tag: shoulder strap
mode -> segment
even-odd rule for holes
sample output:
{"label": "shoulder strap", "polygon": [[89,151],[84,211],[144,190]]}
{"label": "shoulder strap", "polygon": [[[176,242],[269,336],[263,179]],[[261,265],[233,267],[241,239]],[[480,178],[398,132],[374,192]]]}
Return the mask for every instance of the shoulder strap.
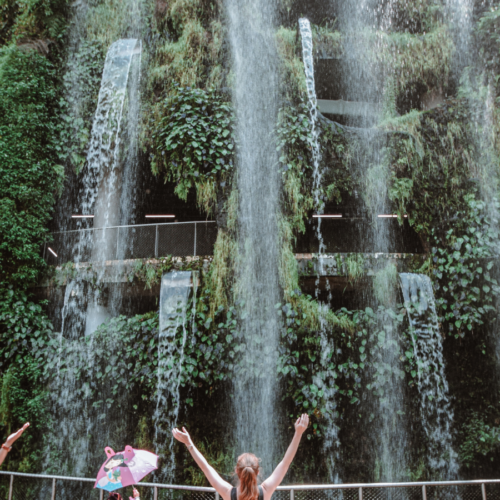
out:
{"label": "shoulder strap", "polygon": [[[258,500],[264,500],[264,496],[263,489],[259,484],[258,489]],[[234,486],[231,490],[231,500],[237,500],[237,488],[235,487]]]}

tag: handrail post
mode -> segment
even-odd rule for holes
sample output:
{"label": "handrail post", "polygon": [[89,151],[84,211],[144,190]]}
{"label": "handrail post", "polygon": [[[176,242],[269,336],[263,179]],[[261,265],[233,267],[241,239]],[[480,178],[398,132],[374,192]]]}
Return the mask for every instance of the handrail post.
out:
{"label": "handrail post", "polygon": [[52,493],[51,500],[55,500],[56,496],[56,480],[57,479],[53,478],[52,487]]}
{"label": "handrail post", "polygon": [[363,491],[362,487],[359,487],[359,500],[363,500]]}
{"label": "handrail post", "polygon": [[294,489],[292,489],[294,488],[290,489],[290,500],[294,500]]}
{"label": "handrail post", "polygon": [[[117,239],[116,237],[117,243],[115,255],[115,260],[118,260],[119,258],[119,242],[120,232],[120,228],[118,225],[117,232]],[[122,257],[123,259],[123,256]]]}
{"label": "handrail post", "polygon": [[197,224],[195,221],[194,226],[194,256],[196,256],[197,237]]}
{"label": "handrail post", "polygon": [[155,485],[154,490],[154,500],[158,500],[158,489]]}
{"label": "handrail post", "polygon": [[10,482],[9,491],[8,500],[12,500],[13,492],[13,485],[14,477],[11,473],[10,478]]}
{"label": "handrail post", "polygon": [[426,485],[423,485],[422,488],[422,498],[423,500],[427,500],[426,487]]}
{"label": "handrail post", "polygon": [[486,490],[485,483],[482,483],[481,486],[482,496],[482,500],[487,500]]}
{"label": "handrail post", "polygon": [[155,258],[158,258],[158,246],[159,232],[159,228],[158,223],[155,227],[155,255],[154,253]]}

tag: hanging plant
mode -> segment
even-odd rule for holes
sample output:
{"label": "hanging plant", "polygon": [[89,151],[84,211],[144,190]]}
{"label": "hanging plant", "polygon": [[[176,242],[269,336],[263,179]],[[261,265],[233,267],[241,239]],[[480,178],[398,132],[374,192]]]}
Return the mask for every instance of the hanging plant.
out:
{"label": "hanging plant", "polygon": [[186,200],[189,189],[199,182],[214,179],[231,170],[233,166],[233,154],[235,145],[234,132],[234,120],[232,108],[225,95],[214,89],[205,90],[186,87],[178,87],[175,94],[164,100],[164,116],[159,122],[154,135],[154,151],[152,161],[152,169],[155,174],[164,173],[166,181],[173,181],[177,183],[175,192],[181,199]]}

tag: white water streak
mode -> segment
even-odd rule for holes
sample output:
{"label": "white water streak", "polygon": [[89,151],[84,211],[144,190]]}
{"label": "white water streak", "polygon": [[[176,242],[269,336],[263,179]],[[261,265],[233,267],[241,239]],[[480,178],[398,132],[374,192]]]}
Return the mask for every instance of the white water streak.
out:
{"label": "white water streak", "polygon": [[[81,278],[68,283],[63,308],[59,352],[64,343],[65,364],[70,368],[64,372],[59,369],[60,360],[57,365],[57,377],[52,388],[53,398],[53,414],[57,415],[58,431],[51,436],[46,459],[46,467],[53,465],[53,458],[57,453],[63,465],[58,472],[71,473],[77,476],[86,476],[90,457],[89,442],[90,436],[97,435],[105,442],[108,438],[109,430],[102,417],[97,424],[92,416],[90,387],[94,382],[93,332],[110,316],[100,285],[105,266],[97,266],[102,270],[97,272],[97,282],[87,286]],[[83,182],[84,188],[79,200],[82,213],[95,213],[94,224],[103,227],[114,224],[120,207],[119,198],[121,182],[118,160],[120,145],[120,129],[131,63],[140,46],[136,39],[118,41],[112,44],[106,57],[98,103],[93,124],[91,140]],[[97,232],[99,237],[94,238],[91,231],[86,232],[88,238],[79,241],[74,252],[77,257],[77,271],[79,261],[88,259],[91,252],[95,260],[104,260],[113,242],[110,231]],[[87,382],[82,385],[82,377]]]}
{"label": "white water streak", "polygon": [[[338,416],[336,398],[337,392],[335,379],[332,375],[331,360],[335,358],[335,346],[330,334],[326,317],[330,309],[328,304],[319,303],[318,318],[320,322],[321,350],[321,364],[324,369],[322,377],[318,377],[315,383],[324,393],[325,404],[323,413],[327,422],[323,427],[324,439],[323,443],[325,454],[328,458],[327,465],[330,482],[339,483],[338,466],[340,454],[339,429],[336,422]],[[323,214],[325,205],[322,196],[322,183],[323,171],[320,166],[321,162],[321,151],[319,139],[317,100],[315,85],[312,30],[308,19],[300,18],[299,25],[302,42],[302,51],[308,98],[308,107],[310,116],[311,136],[310,144],[312,153],[313,169],[313,193],[315,209],[317,214]],[[326,250],[321,229],[321,218],[317,218],[316,235],[319,243],[318,254],[318,272],[316,282],[316,295],[318,299],[320,291],[319,287],[321,274],[324,274],[324,255]],[[326,285],[330,301],[330,288],[328,279]]]}
{"label": "white water streak", "polygon": [[414,354],[417,365],[417,374],[418,388],[420,395],[420,411],[423,427],[428,439],[426,455],[428,459],[429,469],[437,476],[432,479],[452,480],[458,478],[458,468],[457,457],[452,445],[452,428],[454,416],[449,397],[449,390],[444,368],[444,364],[442,340],[439,329],[432,284],[428,276],[410,273],[400,273],[401,284],[405,302],[405,306],[409,312],[409,319],[413,336]]}
{"label": "white water streak", "polygon": [[[175,457],[171,429],[176,427],[181,404],[180,397],[180,388],[185,345],[187,336],[186,320],[188,299],[191,289],[192,271],[175,271],[166,274],[162,277],[160,295],[160,328],[158,344],[158,365],[157,402],[154,417],[155,433],[154,444],[156,453],[167,458],[161,473],[161,480],[166,481],[174,481]],[[180,345],[177,338],[177,331],[182,328],[183,336]],[[168,457],[164,456],[167,449]]]}
{"label": "white water streak", "polygon": [[238,214],[238,255],[236,272],[237,288],[235,294],[244,311],[238,338],[241,343],[240,358],[233,375],[233,415],[235,422],[234,439],[237,453],[253,451],[261,458],[265,475],[276,462],[280,441],[275,406],[279,399],[276,373],[278,357],[278,348],[282,325],[275,306],[280,300],[279,275],[280,250],[278,242],[279,232],[279,199],[281,188],[274,130],[278,115],[279,92],[277,67],[279,63],[275,41],[275,3],[267,0],[225,0],[228,22],[228,35],[233,63],[232,68],[234,77],[233,100],[236,116],[237,153],[236,160],[239,209]]}

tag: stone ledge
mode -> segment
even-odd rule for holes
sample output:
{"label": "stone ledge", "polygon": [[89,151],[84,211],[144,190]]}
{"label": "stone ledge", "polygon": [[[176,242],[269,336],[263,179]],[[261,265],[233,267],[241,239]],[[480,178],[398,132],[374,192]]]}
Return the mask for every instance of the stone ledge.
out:
{"label": "stone ledge", "polygon": [[367,277],[374,276],[377,272],[385,267],[389,262],[394,264],[399,272],[411,271],[422,266],[428,255],[424,254],[384,253],[336,253],[321,255],[321,260],[319,254],[296,254],[296,258],[298,262],[300,276],[323,276],[342,277],[349,276],[349,261],[362,268],[357,274]]}
{"label": "stone ledge", "polygon": [[[395,263],[398,272],[410,271],[422,266],[428,254],[376,253],[336,253],[322,255],[320,259],[318,254],[306,253],[295,254],[298,264],[299,275],[303,277],[314,276],[346,277],[350,275],[349,268],[352,263],[357,267],[357,275],[365,277],[374,276],[376,272],[385,267],[388,262]],[[93,281],[97,280],[102,283],[131,283],[136,266],[140,263],[155,266],[161,265],[161,259],[147,259],[113,260],[102,262],[92,262],[60,266],[56,267],[53,274],[45,277],[36,287],[65,286],[68,280],[77,275],[84,280]],[[202,262],[202,269],[207,271],[213,258],[209,256],[190,256],[186,257],[173,257],[174,267],[180,270],[185,263]]]}
{"label": "stone ledge", "polygon": [[[162,263],[161,259],[151,259],[112,260],[101,262],[91,262],[60,266],[54,267],[54,273],[43,278],[42,281],[35,287],[65,286],[70,279],[77,275],[83,280],[94,281],[97,279],[100,283],[132,283],[135,270],[138,263],[147,265],[158,266]],[[212,256],[188,256],[186,257],[172,257],[175,269],[181,269],[184,263],[202,262],[202,268],[207,271],[212,260]]]}

